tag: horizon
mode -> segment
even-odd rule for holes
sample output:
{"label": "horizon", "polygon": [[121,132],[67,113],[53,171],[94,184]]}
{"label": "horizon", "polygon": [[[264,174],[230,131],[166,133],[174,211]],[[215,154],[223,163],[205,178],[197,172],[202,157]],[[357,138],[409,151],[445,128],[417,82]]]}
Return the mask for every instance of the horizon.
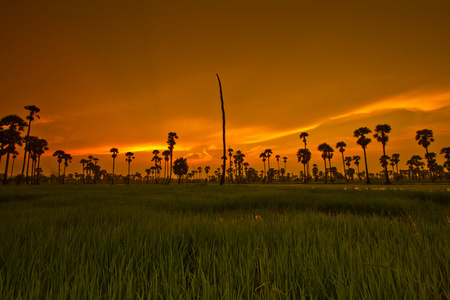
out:
{"label": "horizon", "polygon": [[[58,149],[73,155],[66,173],[81,172],[79,160],[90,155],[100,158],[99,165],[110,173],[112,168],[111,147],[119,148],[116,174],[126,174],[125,151],[135,152],[136,159],[131,164],[132,173],[144,173],[151,165],[152,150],[167,150],[167,132],[176,132],[179,137],[174,148],[174,158],[186,157],[189,168],[211,166],[211,172],[221,165],[222,154],[220,97],[216,73],[221,77],[226,115],[227,147],[244,152],[246,161],[259,172],[264,166],[258,154],[272,148],[271,167],[276,166],[275,154],[288,157],[286,173],[297,174],[304,168],[297,160],[296,151],[304,146],[298,134],[308,132],[307,144],[312,153],[311,165],[316,163],[322,171],[323,162],[317,149],[318,144],[327,143],[335,149],[332,164],[342,173],[342,159],[334,145],[343,140],[347,145],[344,156],[364,155],[362,148],[357,145],[352,131],[362,126],[373,130],[377,124],[389,124],[392,128],[386,148],[387,154],[400,153],[399,169],[405,169],[407,160],[413,155],[424,157],[425,149],[414,140],[416,130],[432,129],[435,141],[428,150],[437,154],[437,161],[441,166],[445,159],[439,150],[450,145],[450,73],[447,67],[450,63],[450,20],[446,14],[450,9],[449,1],[395,3],[384,1],[373,3],[348,2],[338,4],[332,1],[309,3],[286,1],[259,1],[218,3],[206,1],[173,4],[154,1],[139,1],[125,5],[103,1],[95,3],[62,3],[53,0],[44,5],[30,1],[0,3],[0,39],[5,42],[0,52],[0,98],[2,102],[2,117],[13,113],[26,118],[25,104],[40,107],[40,118],[33,121],[30,135],[46,139],[50,149],[42,159],[43,173],[47,175],[58,168],[56,159],[50,155]],[[372,138],[367,151],[370,174],[382,170],[379,160],[383,146]],[[20,174],[24,148],[20,148],[13,172]],[[3,158],[0,167],[4,170]]]}

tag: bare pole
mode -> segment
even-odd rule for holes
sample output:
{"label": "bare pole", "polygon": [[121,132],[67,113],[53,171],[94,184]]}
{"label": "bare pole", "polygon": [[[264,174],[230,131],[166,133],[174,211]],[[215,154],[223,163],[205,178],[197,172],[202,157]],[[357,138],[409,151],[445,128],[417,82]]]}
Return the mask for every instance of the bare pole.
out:
{"label": "bare pole", "polygon": [[220,181],[220,185],[223,185],[225,181],[226,160],[226,149],[225,130],[225,115],[224,104],[223,100],[222,89],[220,79],[218,74],[216,74],[216,75],[218,79],[220,91],[221,105],[222,113],[223,127],[222,125],[223,131],[223,155],[222,160],[223,158],[222,171],[222,176]]}

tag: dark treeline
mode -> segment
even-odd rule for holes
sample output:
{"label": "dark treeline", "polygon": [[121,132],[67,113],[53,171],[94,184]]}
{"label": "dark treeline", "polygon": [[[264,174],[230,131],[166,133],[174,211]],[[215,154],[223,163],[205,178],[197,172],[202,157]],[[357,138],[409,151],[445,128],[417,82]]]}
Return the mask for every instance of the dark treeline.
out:
{"label": "dark treeline", "polygon": [[[343,141],[337,142],[334,148],[325,142],[316,146],[323,160],[323,168],[315,164],[309,166],[312,155],[307,146],[308,133],[302,132],[299,137],[302,143],[296,154],[302,170],[298,174],[286,173],[287,156],[274,155],[272,149],[267,149],[258,156],[263,161],[263,170],[258,170],[249,165],[243,152],[239,150],[235,151],[229,146],[222,158],[226,166],[212,171],[210,166],[198,167],[189,171],[187,159],[181,157],[174,160],[174,151],[178,135],[174,132],[168,132],[167,150],[153,150],[149,166],[143,173],[130,171],[135,157],[133,151],[124,154],[127,165],[127,175],[115,174],[116,160],[120,155],[119,148],[110,148],[112,173],[108,172],[100,166],[99,159],[91,155],[80,160],[80,171],[65,175],[67,168],[72,161],[72,155],[62,150],[53,151],[58,167],[56,175],[44,176],[40,164],[41,157],[49,148],[48,142],[44,139],[31,135],[32,121],[39,117],[40,109],[33,105],[24,107],[28,112],[25,120],[16,115],[7,115],[0,120],[0,163],[5,160],[5,168],[1,178],[3,184],[15,183],[40,184],[40,182],[98,184],[103,183],[118,184],[169,184],[175,174],[179,183],[184,182],[219,183],[223,177],[228,184],[287,182],[305,183],[312,182],[332,183],[337,182],[365,181],[368,185],[373,181],[383,182],[390,185],[392,181],[432,181],[450,179],[450,147],[445,147],[440,150],[446,160],[442,166],[436,162],[437,154],[429,149],[434,141],[432,130],[426,129],[416,131],[415,141],[424,148],[424,157],[414,154],[406,163],[407,169],[399,169],[400,154],[396,153],[388,154],[388,144],[391,127],[387,124],[380,124],[375,127],[374,133],[367,127],[357,128],[353,134],[357,143],[362,149],[362,155],[345,156],[347,143]],[[366,149],[372,141],[372,138],[381,144],[379,161],[382,171],[373,174],[368,170]],[[15,160],[19,155],[23,157],[20,174],[13,178]],[[331,163],[336,149],[341,153],[337,161]],[[338,171],[337,164],[341,164],[343,172]],[[19,153],[20,148],[23,152]]]}

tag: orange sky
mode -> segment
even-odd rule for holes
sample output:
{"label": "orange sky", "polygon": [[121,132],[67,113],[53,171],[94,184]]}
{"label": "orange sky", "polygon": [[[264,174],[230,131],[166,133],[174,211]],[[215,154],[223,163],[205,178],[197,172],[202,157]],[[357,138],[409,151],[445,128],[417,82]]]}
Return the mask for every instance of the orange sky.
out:
{"label": "orange sky", "polygon": [[[364,155],[352,134],[355,129],[365,125],[373,130],[377,124],[391,124],[392,130],[387,148],[388,155],[400,152],[400,168],[415,153],[423,156],[424,150],[413,140],[417,129],[433,129],[436,141],[429,149],[439,154],[441,148],[450,146],[450,68],[450,1],[445,1],[288,1],[70,1],[44,1],[4,1],[0,3],[0,88],[1,116],[14,113],[26,117],[24,105],[37,105],[41,110],[41,119],[32,125],[32,134],[49,140],[51,152],[60,149],[73,154],[75,159],[67,172],[81,172],[79,160],[89,155],[99,157],[101,166],[111,172],[110,147],[119,147],[118,173],[126,173],[125,152],[134,150],[136,158],[131,172],[144,172],[150,165],[151,156],[148,151],[166,149],[167,132],[174,131],[178,134],[174,157],[187,156],[191,167],[210,165],[213,170],[218,167],[221,149],[221,117],[219,91],[215,73],[219,74],[222,82],[227,118],[227,141],[233,149],[244,151],[248,162],[258,170],[263,168],[258,154],[270,147],[275,154],[288,157],[288,172],[298,173],[302,168],[295,155],[299,147],[303,147],[298,135],[305,129],[309,134],[308,145],[313,153],[312,163],[323,165],[316,146],[325,141],[333,146],[342,139],[348,146],[345,155]],[[374,141],[368,147],[369,171],[380,172],[381,144]],[[56,159],[48,157],[43,160],[44,174],[57,169]],[[340,156],[335,154],[334,165],[342,171]],[[438,163],[444,162],[443,155],[438,155]]]}

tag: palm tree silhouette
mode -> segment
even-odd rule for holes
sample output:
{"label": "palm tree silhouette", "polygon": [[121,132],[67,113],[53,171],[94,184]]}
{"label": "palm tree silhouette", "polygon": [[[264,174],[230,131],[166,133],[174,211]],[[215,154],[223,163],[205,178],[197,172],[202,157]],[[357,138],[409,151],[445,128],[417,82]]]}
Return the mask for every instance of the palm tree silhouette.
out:
{"label": "palm tree silhouette", "polygon": [[[230,146],[228,149],[228,154],[230,162],[230,166],[229,169],[233,170],[232,167],[232,155],[233,157],[232,152],[234,151]],[[233,179],[232,172],[228,172],[229,174],[229,182],[233,183]]]}
{"label": "palm tree silhouette", "polygon": [[[347,146],[345,142],[341,141],[336,144],[336,148],[340,150],[338,151],[341,152],[343,162],[344,174],[344,176],[347,183],[348,181],[348,179],[346,173],[345,164],[345,160],[344,155],[345,147]],[[351,158],[350,159],[351,161]]]}
{"label": "palm tree silhouette", "polygon": [[287,171],[286,165],[288,157],[287,159],[287,157],[283,157],[284,167],[285,171]]}
{"label": "palm tree silhouette", "polygon": [[441,149],[440,154],[444,154],[444,156],[446,159],[446,160],[443,165],[444,168],[447,168],[448,172],[450,172],[450,147],[445,147]]}
{"label": "palm tree silhouette", "polygon": [[359,161],[361,158],[360,156],[356,155],[354,156],[353,157],[354,163],[357,167],[358,173],[358,177],[361,182],[362,180],[360,174],[359,165]]}
{"label": "palm tree silhouette", "polygon": [[16,150],[16,145],[21,146],[22,144],[22,139],[20,135],[21,133],[27,125],[22,118],[16,115],[7,115],[0,120],[0,127],[8,127],[5,130],[4,139],[3,143],[6,145],[6,149],[2,151],[6,151],[7,159],[6,157],[5,171],[3,179],[3,183],[4,185],[8,184],[8,171],[10,156]]}
{"label": "palm tree silhouette", "polygon": [[168,150],[166,150],[162,152],[162,154],[164,157],[165,166],[164,169],[164,178],[163,182],[166,182],[167,180],[168,172],[167,167],[168,169],[168,164],[170,156],[170,151]]}
{"label": "palm tree silhouette", "polygon": [[168,148],[170,152],[170,173],[169,178],[167,183],[170,184],[171,179],[172,175],[172,166],[173,152],[174,146],[176,143],[175,139],[178,139],[178,137],[176,133],[174,132],[169,132],[168,137],[167,144],[169,145]]}
{"label": "palm tree silhouette", "polygon": [[112,172],[111,183],[114,184],[115,168],[115,159],[117,156],[119,152],[120,151],[116,148],[111,148],[110,151],[112,153],[113,163]]}
{"label": "palm tree silhouette", "polygon": [[[328,172],[326,160],[328,157],[328,153],[331,148],[332,151],[332,149],[327,143],[323,143],[318,146],[318,151],[321,151],[322,153],[321,157],[323,158],[325,167],[325,182],[323,183],[327,183],[327,176]],[[330,167],[330,172],[331,170],[331,165]],[[330,176],[331,178],[331,173]]]}
{"label": "palm tree silhouette", "polygon": [[178,184],[182,183],[181,182],[181,176],[186,175],[188,171],[189,168],[187,164],[187,160],[186,159],[181,157],[181,158],[176,159],[173,166],[174,174],[178,176]]}
{"label": "palm tree silhouette", "polygon": [[[383,149],[383,157],[387,156],[386,153],[385,148],[387,141],[388,143],[389,138],[387,134],[390,133],[391,129],[390,125],[386,124],[380,124],[376,126],[375,131],[374,137],[378,142],[382,143]],[[386,179],[385,184],[391,184],[388,173],[387,168],[388,163],[385,164],[383,163],[385,158],[384,159],[380,159],[380,161],[383,161],[382,164],[384,166],[385,172],[385,177]]]}
{"label": "palm tree silhouette", "polygon": [[67,168],[69,161],[71,164],[72,160],[72,156],[70,154],[66,153],[64,153],[62,158],[64,159],[64,168],[62,180],[62,184],[66,183],[65,182],[66,166]]}
{"label": "palm tree silhouette", "polygon": [[85,169],[86,171],[85,166],[86,164],[90,162],[89,161],[85,159],[81,159],[80,162],[82,165],[82,183],[85,184]]}
{"label": "palm tree silhouette", "polygon": [[[30,111],[28,116],[25,118],[29,121],[27,134],[25,138],[25,148],[27,148],[28,142],[28,138],[30,134],[31,127],[31,123],[34,119],[34,117],[41,118],[36,114],[40,112],[39,108],[33,105],[29,105],[31,106],[26,106],[24,107],[25,109]],[[24,157],[21,175],[19,176],[17,180],[17,184],[20,184],[22,179],[24,175],[25,167],[25,163],[27,160],[27,151],[24,151]],[[26,175],[26,182],[28,185],[28,172]]]}
{"label": "palm tree silhouette", "polygon": [[[300,136],[299,134],[300,140],[301,138],[305,146],[304,148],[307,149],[307,144],[306,137],[310,136],[309,135],[309,134],[305,132],[301,132]],[[306,172],[306,177],[308,181],[309,178],[309,160],[307,165]]]}
{"label": "palm tree silhouette", "polygon": [[208,174],[210,171],[210,166],[205,166],[205,170],[204,168],[205,172],[205,175],[207,180],[209,181],[209,177]]}
{"label": "palm tree silhouette", "polygon": [[36,174],[36,179],[35,181],[38,186],[39,184],[39,179],[41,170],[40,165],[40,161],[41,155],[45,153],[45,151],[49,150],[48,146],[48,142],[44,139],[38,139],[38,141],[36,145],[37,163]]}
{"label": "palm tree silhouette", "polygon": [[311,158],[311,152],[307,149],[302,149],[304,148],[300,149],[299,149],[297,153],[298,161],[302,163],[304,167],[304,175],[305,173],[304,179],[304,183],[307,183],[307,176],[306,169],[306,165],[309,161]]}
{"label": "palm tree silhouette", "polygon": [[155,171],[155,181],[156,185],[158,183],[156,175],[157,170],[158,172],[158,167],[159,167],[158,165],[161,160],[161,158],[157,155],[161,152],[159,150],[155,150],[151,153],[154,155],[151,161],[154,161],[155,163],[155,167],[154,165]]}
{"label": "palm tree silhouette", "polygon": [[276,157],[278,169],[278,181],[280,181],[280,172],[279,159],[282,157],[279,155],[274,156]]}
{"label": "palm tree silhouette", "polygon": [[[428,152],[428,148],[432,141],[433,142],[434,142],[433,133],[433,131],[428,129],[422,129],[424,130],[419,130],[416,132],[416,136],[415,138],[417,142],[418,140],[418,144],[424,147],[426,151],[426,153],[425,157],[427,157]],[[430,174],[430,176],[433,183],[435,181],[433,173],[431,168],[429,167]],[[428,162],[428,164],[430,167],[430,162]]]}
{"label": "palm tree silhouette", "polygon": [[[380,163],[383,168],[385,173],[387,173],[387,166],[389,163],[390,157],[386,155],[382,155],[384,156],[381,156],[379,160],[380,160]],[[388,183],[384,183],[386,184],[390,184],[390,182]]]}
{"label": "palm tree silhouette", "polygon": [[14,179],[13,178],[14,163],[16,158],[17,158],[18,153],[19,154],[15,149],[12,153],[12,161],[10,175],[10,180]]}
{"label": "palm tree silhouette", "polygon": [[57,150],[53,153],[52,157],[53,156],[57,158],[58,166],[58,182],[61,183],[60,166],[64,158],[64,156],[65,152],[62,150]]}
{"label": "palm tree silhouette", "polygon": [[[268,170],[272,169],[270,167],[270,160],[271,154],[273,154],[271,149],[266,149],[265,152],[268,164]],[[268,183],[271,182],[271,174],[268,173],[267,181]]]}
{"label": "palm tree silhouette", "polygon": [[262,152],[264,153],[261,153],[259,157],[263,159],[262,160],[264,165],[264,174],[262,180],[263,178],[263,183],[265,183],[266,179],[266,169],[265,165],[266,157],[266,152]]}
{"label": "palm tree silhouette", "polygon": [[391,160],[396,166],[396,172],[398,176],[398,163],[401,161],[399,160],[400,154],[396,153],[395,153],[393,154],[392,155]]}
{"label": "palm tree silhouette", "polygon": [[128,169],[127,182],[128,186],[130,182],[130,165],[133,159],[135,159],[134,154],[135,153],[129,152],[128,152],[124,155],[126,155],[126,160],[128,164]]}
{"label": "palm tree silhouette", "polygon": [[363,148],[365,162],[366,174],[366,184],[370,184],[370,180],[368,170],[367,161],[366,150],[367,146],[371,141],[371,139],[366,137],[366,135],[371,133],[370,129],[366,127],[360,127],[360,128],[354,131],[354,138],[358,138],[357,143],[359,145]]}

